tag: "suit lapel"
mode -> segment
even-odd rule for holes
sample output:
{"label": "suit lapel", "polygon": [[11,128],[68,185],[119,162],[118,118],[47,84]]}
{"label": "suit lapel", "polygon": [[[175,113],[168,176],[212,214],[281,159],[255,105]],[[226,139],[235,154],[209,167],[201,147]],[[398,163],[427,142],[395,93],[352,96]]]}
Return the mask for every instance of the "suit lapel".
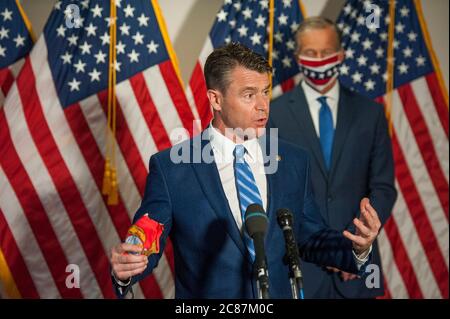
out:
{"label": "suit lapel", "polygon": [[332,156],[332,160],[330,170],[330,181],[338,164],[338,162],[344,145],[353,120],[354,114],[356,110],[355,107],[350,100],[351,99],[348,95],[347,91],[341,87],[340,91],[338,109],[337,121],[334,138]]}
{"label": "suit lapel", "polygon": [[[201,163],[195,163],[191,164],[193,168],[202,190],[205,196],[208,200],[218,218],[225,223],[225,229],[237,246],[243,255],[247,255],[245,246],[233,215],[229,206],[228,201],[224,192],[217,167],[216,162],[207,163],[202,160]],[[209,140],[207,137],[207,130],[197,137],[204,136],[199,143],[193,143],[192,150],[194,152],[203,151],[206,146],[210,147]],[[211,153],[212,158],[214,158],[212,148],[209,148]],[[201,150],[197,149],[199,148],[201,143]]]}
{"label": "suit lapel", "polygon": [[307,101],[301,86],[297,86],[292,93],[294,93],[290,101],[289,105],[290,109],[299,125],[301,131],[301,135],[304,139],[309,145],[312,152],[313,156],[318,163],[320,169],[325,178],[329,177],[325,165],[322,150],[320,144],[320,142],[313,124]]}

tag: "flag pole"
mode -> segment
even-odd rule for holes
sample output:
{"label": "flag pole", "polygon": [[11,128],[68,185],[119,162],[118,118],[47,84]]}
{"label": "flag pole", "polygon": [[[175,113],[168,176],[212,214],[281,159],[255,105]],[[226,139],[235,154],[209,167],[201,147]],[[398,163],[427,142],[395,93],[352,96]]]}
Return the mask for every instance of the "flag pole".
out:
{"label": "flag pole", "polygon": [[112,101],[112,123],[111,146],[111,190],[108,199],[108,205],[118,205],[118,189],[117,174],[116,151],[116,144],[114,142],[116,135],[116,122],[117,114],[116,97],[115,90],[117,81],[116,76],[116,69],[115,67],[117,62],[116,51],[116,32],[117,26],[116,19],[117,15],[116,10],[115,0],[113,0],[114,4],[112,7],[113,16],[112,29],[112,45],[113,63],[114,67],[112,69],[111,97]]}
{"label": "flag pole", "polygon": [[392,113],[393,101],[394,77],[394,52],[395,20],[395,0],[389,0],[389,23],[388,34],[387,69],[386,94],[386,115],[388,123],[390,136],[392,136],[393,131],[391,113]]}
{"label": "flag pole", "polygon": [[24,22],[33,43],[37,42],[36,41],[36,37],[33,30],[31,23],[28,17],[23,9],[19,0],[15,0],[16,4],[17,7]]}
{"label": "flag pole", "polygon": [[430,36],[427,27],[423,14],[421,2],[417,0],[414,0],[414,3],[424,40],[431,58],[441,91],[444,98],[447,109],[449,108],[448,93],[445,83],[443,79],[441,68],[435,52],[432,45]]}
{"label": "flag pole", "polygon": [[115,143],[114,141],[116,133],[116,98],[115,94],[116,76],[116,14],[116,9],[115,0],[110,0],[110,32],[109,55],[108,91],[108,110],[106,132],[106,141],[105,164],[103,182],[102,192],[104,195],[108,195],[108,205],[116,205],[118,202],[118,194],[117,169],[115,151]]}
{"label": "flag pole", "polygon": [[20,299],[21,295],[17,287],[13,277],[10,271],[10,269],[3,254],[1,248],[0,251],[0,282],[4,288],[5,289],[3,289],[5,293],[7,298]]}
{"label": "flag pole", "polygon": [[[270,0],[269,7],[269,25],[268,38],[269,42],[268,51],[268,61],[270,66],[272,67],[273,65],[273,41],[274,21],[274,0]],[[272,98],[272,86],[273,72],[270,78],[270,101]]]}

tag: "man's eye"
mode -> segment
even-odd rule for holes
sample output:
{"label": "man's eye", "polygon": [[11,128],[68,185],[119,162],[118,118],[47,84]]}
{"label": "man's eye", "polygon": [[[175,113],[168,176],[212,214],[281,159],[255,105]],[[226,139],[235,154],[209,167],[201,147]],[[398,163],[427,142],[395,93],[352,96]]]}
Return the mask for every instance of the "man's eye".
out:
{"label": "man's eye", "polygon": [[248,93],[243,96],[247,99],[248,99],[252,98],[254,94],[252,93]]}
{"label": "man's eye", "polygon": [[316,56],[316,52],[314,51],[308,50],[304,52],[303,55],[309,57],[314,57]]}

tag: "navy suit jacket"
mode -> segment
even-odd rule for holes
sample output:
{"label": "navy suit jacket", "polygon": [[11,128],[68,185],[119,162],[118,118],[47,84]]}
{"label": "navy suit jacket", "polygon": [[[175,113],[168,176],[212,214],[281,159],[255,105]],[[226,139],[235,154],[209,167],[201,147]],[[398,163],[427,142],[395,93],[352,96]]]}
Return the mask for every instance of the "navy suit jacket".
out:
{"label": "navy suit jacket", "polygon": [[[391,142],[388,132],[387,123],[382,105],[349,90],[341,85],[338,106],[337,122],[335,131],[330,172],[326,170],[319,139],[314,128],[307,101],[302,88],[300,84],[291,91],[272,102],[268,126],[277,128],[280,137],[307,150],[311,156],[312,186],[321,215],[328,225],[335,230],[354,229],[353,218],[358,217],[360,200],[364,197],[368,197],[378,214],[383,225],[390,215],[397,195],[394,185],[394,169]],[[332,285],[339,296],[350,298],[369,298],[382,295],[384,291],[382,277],[380,288],[367,289],[364,278],[347,282],[343,282],[338,274],[332,273],[315,265],[306,263],[303,267],[305,281],[305,293],[307,297],[322,298],[337,297],[332,295],[325,289],[318,288]],[[373,247],[373,262],[382,269],[376,240]]]}
{"label": "navy suit jacket", "polygon": [[[150,160],[150,168],[144,197],[142,203],[135,216],[135,221],[147,212],[152,219],[164,224],[164,231],[160,243],[161,250],[159,254],[150,255],[147,270],[142,274],[131,279],[133,284],[149,274],[157,264],[165,245],[167,237],[170,236],[174,249],[176,298],[257,298],[252,262],[247,254],[245,245],[231,211],[222,186],[218,170],[214,161],[208,163],[197,157],[197,163],[174,163],[171,159],[171,153],[183,154],[190,153],[188,158],[195,159],[194,152],[208,152],[212,155],[208,137],[200,138],[200,135],[171,148],[153,155]],[[339,232],[330,229],[324,224],[313,197],[310,176],[310,165],[306,152],[291,144],[279,140],[278,151],[269,153],[264,146],[265,160],[277,161],[279,167],[274,174],[267,174],[268,196],[268,206],[267,211],[269,222],[265,243],[270,281],[270,297],[275,298],[291,298],[291,293],[288,274],[288,267],[282,262],[285,252],[284,236],[276,220],[276,210],[280,208],[290,208],[294,213],[295,233],[303,258],[315,263],[334,266],[354,273],[358,272],[352,253],[352,243]],[[206,130],[201,136],[208,135]]]}

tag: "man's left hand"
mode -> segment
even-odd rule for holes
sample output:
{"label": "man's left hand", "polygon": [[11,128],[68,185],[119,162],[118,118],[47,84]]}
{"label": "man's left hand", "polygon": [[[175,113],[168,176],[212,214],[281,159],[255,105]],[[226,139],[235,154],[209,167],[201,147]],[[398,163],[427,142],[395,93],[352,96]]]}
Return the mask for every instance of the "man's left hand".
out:
{"label": "man's left hand", "polygon": [[325,267],[330,271],[334,272],[339,273],[339,274],[341,278],[344,282],[350,281],[355,279],[360,278],[358,275],[342,271],[338,269],[333,267],[327,267],[329,266]]}
{"label": "man's left hand", "polygon": [[377,236],[381,227],[381,223],[379,218],[375,209],[371,206],[368,198],[363,198],[360,203],[361,214],[360,218],[355,218],[353,221],[356,227],[356,232],[353,234],[346,230],[343,233],[344,236],[349,239],[353,242],[353,248],[356,254],[360,255],[368,250]]}

